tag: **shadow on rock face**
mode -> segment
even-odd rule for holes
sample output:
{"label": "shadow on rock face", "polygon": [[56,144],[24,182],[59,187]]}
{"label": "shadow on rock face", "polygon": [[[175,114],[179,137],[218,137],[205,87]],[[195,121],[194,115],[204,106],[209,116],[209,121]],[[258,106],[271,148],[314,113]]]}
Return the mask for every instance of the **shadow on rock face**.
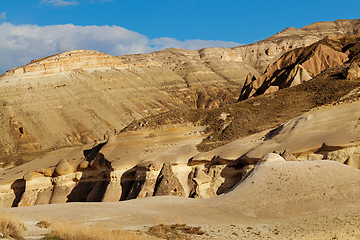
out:
{"label": "shadow on rock face", "polygon": [[25,191],[25,187],[26,181],[23,179],[19,179],[12,183],[11,188],[14,192],[15,196],[15,198],[12,204],[12,207],[17,207],[21,199],[21,198]]}
{"label": "shadow on rock face", "polygon": [[82,176],[75,188],[71,192],[68,196],[67,202],[101,202],[103,198],[105,192],[110,181],[110,175],[111,171],[110,169],[104,170],[94,170],[90,169],[84,171]]}
{"label": "shadow on rock face", "polygon": [[[134,167],[123,173],[122,177],[121,178],[121,185],[122,191],[120,201],[126,200],[128,199],[131,192],[135,183],[136,174],[137,168],[137,166]],[[137,197],[136,196],[136,194],[134,192],[132,195],[134,195],[135,197],[129,198],[132,199]],[[144,182],[140,183],[137,183],[142,185]],[[140,189],[140,188],[141,187],[137,188]]]}
{"label": "shadow on rock face", "polygon": [[86,159],[85,160],[89,162],[88,167],[83,170],[80,180],[74,179],[74,181],[79,181],[71,192],[67,197],[67,202],[99,202],[103,199],[106,189],[110,182],[110,175],[112,170],[111,163],[105,159],[104,155],[99,152],[106,143],[102,143],[89,150],[85,150],[84,153]]}

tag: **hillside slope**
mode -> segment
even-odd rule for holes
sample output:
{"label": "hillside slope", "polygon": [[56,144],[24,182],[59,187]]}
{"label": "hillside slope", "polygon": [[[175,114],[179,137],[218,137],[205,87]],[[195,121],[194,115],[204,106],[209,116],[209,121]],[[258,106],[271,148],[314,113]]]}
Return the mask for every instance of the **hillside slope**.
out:
{"label": "hillside slope", "polygon": [[[2,115],[1,120],[0,156],[45,150],[55,148],[89,143],[102,139],[107,132],[113,134],[124,127],[133,120],[163,112],[176,108],[206,108],[218,107],[226,103],[234,102],[244,81],[243,76],[249,71],[257,72],[243,62],[225,61],[219,68],[219,73],[211,68],[201,61],[198,55],[194,56],[185,56],[183,60],[179,56],[177,59],[186,62],[187,66],[183,70],[185,74],[179,74],[161,63],[156,61],[143,64],[137,61],[130,63],[124,63],[124,59],[92,51],[81,50],[65,53],[34,61],[25,66],[10,71],[0,77],[0,111]],[[170,58],[174,58],[173,63],[177,65],[172,51],[180,51],[183,55],[187,50],[167,50]],[[199,62],[193,61],[197,57]]]}
{"label": "hillside slope", "polygon": [[278,59],[282,53],[300,46],[306,46],[330,33],[340,34],[357,33],[360,20],[340,20],[332,23],[320,23],[299,29],[288,29],[260,42],[232,49],[220,48],[209,48],[196,51],[179,49],[168,49],[159,52],[116,57],[92,51],[82,50],[63,53],[33,61],[27,65],[10,70],[0,77],[0,109],[1,115],[0,136],[0,158],[11,156],[13,160],[30,160],[37,156],[31,156],[27,153],[35,153],[39,156],[50,150],[67,146],[76,146],[104,139],[104,135],[114,134],[134,120],[175,109],[191,109],[217,108],[236,101],[244,84],[248,73],[258,78],[266,65]]}

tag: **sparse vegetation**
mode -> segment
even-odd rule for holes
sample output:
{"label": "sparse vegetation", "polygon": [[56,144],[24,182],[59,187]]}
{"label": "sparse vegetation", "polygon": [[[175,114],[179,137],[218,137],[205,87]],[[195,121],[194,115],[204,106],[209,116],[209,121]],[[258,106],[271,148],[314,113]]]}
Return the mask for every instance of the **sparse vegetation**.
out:
{"label": "sparse vegetation", "polygon": [[96,225],[97,226],[86,226],[73,224],[59,223],[55,223],[50,226],[51,233],[45,236],[42,240],[135,240],[156,239],[154,238],[150,238],[147,236],[137,234],[133,232],[122,230],[112,230],[105,227]]}
{"label": "sparse vegetation", "polygon": [[24,239],[23,235],[25,230],[26,230],[25,226],[23,224],[16,220],[5,216],[1,216],[0,219],[0,232],[4,238],[11,238],[15,239],[20,240]]}
{"label": "sparse vegetation", "polygon": [[48,222],[44,220],[40,221],[35,225],[38,226],[40,228],[46,228],[50,227],[51,223]]}
{"label": "sparse vegetation", "polygon": [[[343,71],[343,67],[337,67],[332,69],[328,69],[312,80],[290,88],[283,89],[272,94],[262,95],[233,104],[230,104],[220,108],[212,109],[179,109],[146,118],[132,123],[121,131],[129,131],[136,130],[143,127],[155,128],[167,125],[182,125],[191,124],[207,126],[205,132],[209,134],[197,147],[199,151],[207,151],[235,140],[264,130],[273,128],[313,108],[328,104],[335,103],[352,90],[360,86],[360,80],[354,81],[344,80]],[[222,113],[228,114],[226,119],[221,118]]]}
{"label": "sparse vegetation", "polygon": [[163,239],[191,239],[191,236],[188,235],[203,235],[204,233],[201,229],[201,227],[194,227],[188,226],[185,224],[179,224],[167,225],[161,224],[154,226],[150,227],[146,233],[152,236],[154,236]]}

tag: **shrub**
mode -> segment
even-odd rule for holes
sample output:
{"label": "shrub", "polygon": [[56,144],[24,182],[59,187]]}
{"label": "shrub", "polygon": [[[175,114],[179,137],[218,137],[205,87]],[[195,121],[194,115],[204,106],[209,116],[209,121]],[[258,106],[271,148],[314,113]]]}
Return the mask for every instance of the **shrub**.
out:
{"label": "shrub", "polygon": [[194,227],[188,226],[184,224],[179,224],[167,225],[161,224],[159,225],[153,226],[148,229],[147,234],[160,238],[165,239],[189,239],[189,235],[203,235],[204,233],[201,229],[200,227]]}
{"label": "shrub", "polygon": [[13,238],[19,240],[20,240],[24,239],[23,235],[25,230],[26,230],[25,226],[14,219],[5,216],[1,216],[0,219],[0,233],[6,238]]}

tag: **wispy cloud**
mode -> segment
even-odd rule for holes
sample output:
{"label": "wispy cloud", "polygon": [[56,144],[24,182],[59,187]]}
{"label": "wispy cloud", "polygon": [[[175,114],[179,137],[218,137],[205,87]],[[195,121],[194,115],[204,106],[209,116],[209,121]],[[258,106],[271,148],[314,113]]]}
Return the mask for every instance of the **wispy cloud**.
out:
{"label": "wispy cloud", "polygon": [[6,14],[7,16],[7,12],[4,12],[0,13],[0,20],[5,20],[7,18]]}
{"label": "wispy cloud", "polygon": [[181,41],[173,38],[164,37],[162,38],[151,39],[149,43],[154,50],[158,50],[171,47],[176,48],[182,48],[195,50],[198,49],[210,47],[233,47],[241,45],[240,43],[233,42],[229,41],[209,40],[205,40],[193,39]]}
{"label": "wispy cloud", "polygon": [[48,5],[56,7],[63,7],[68,6],[75,5],[79,4],[79,2],[74,0],[42,0],[41,3],[42,4]]}
{"label": "wispy cloud", "polygon": [[41,0],[40,2],[41,4],[56,7],[61,7],[72,6],[85,3],[90,3],[94,4],[95,3],[100,3],[111,2],[114,0]]}
{"label": "wispy cloud", "polygon": [[188,40],[182,41],[172,38],[164,38],[150,39],[146,36],[130,30],[117,26],[77,26],[72,24],[43,26],[31,25],[14,25],[10,23],[2,23],[0,26],[0,74],[12,68],[24,65],[34,59],[47,56],[58,53],[78,49],[82,49],[95,50],[114,55],[119,55],[141,53],[156,51],[171,47],[190,49],[198,49],[206,47],[231,47],[240,45],[239,43],[222,41]]}

